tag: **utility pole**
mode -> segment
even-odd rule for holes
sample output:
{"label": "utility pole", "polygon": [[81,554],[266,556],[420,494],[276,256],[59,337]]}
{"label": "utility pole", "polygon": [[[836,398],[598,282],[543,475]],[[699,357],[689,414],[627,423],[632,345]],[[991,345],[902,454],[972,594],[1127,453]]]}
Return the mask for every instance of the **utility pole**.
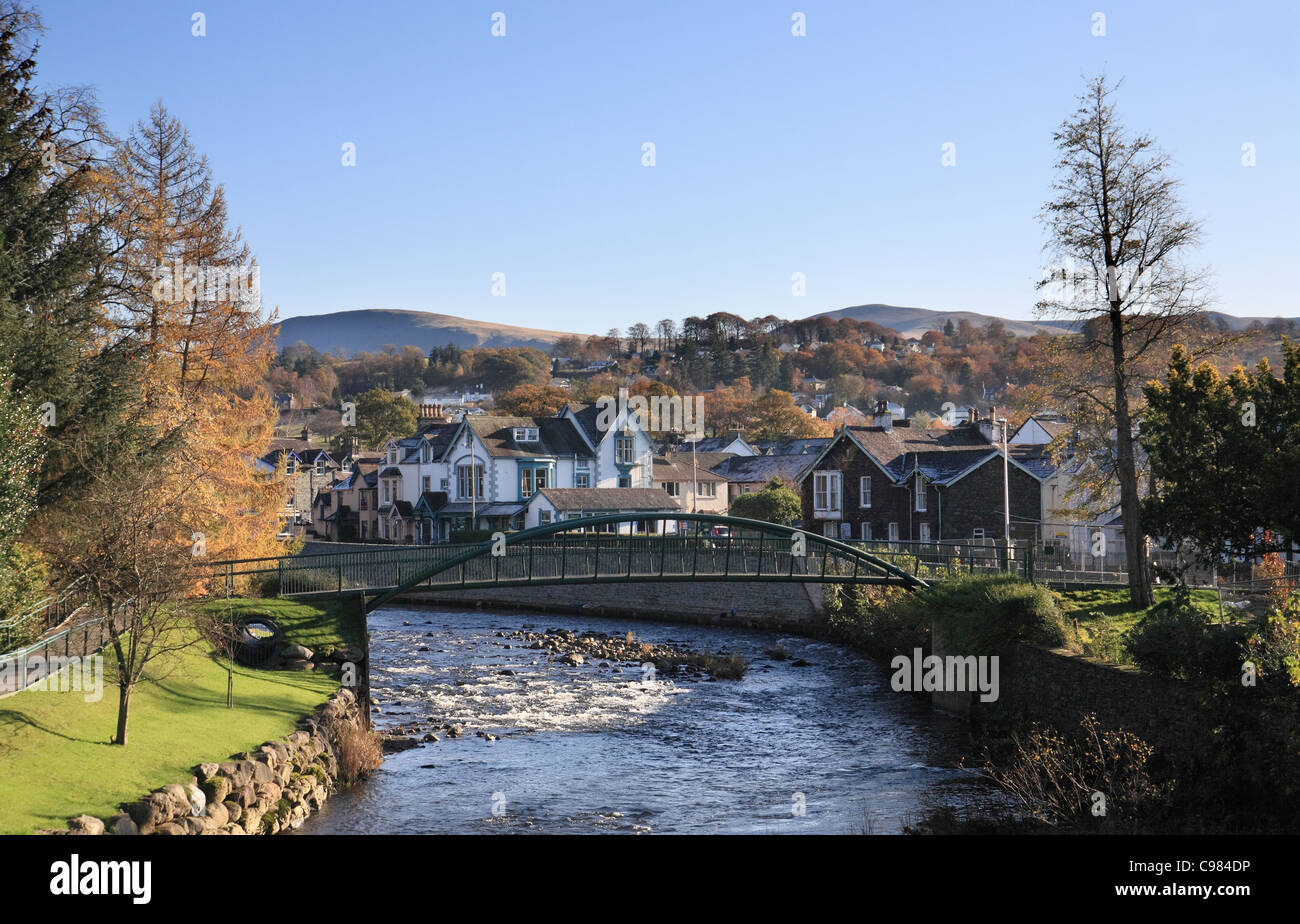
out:
{"label": "utility pole", "polygon": [[1007,570],[1010,571],[1013,554],[1011,539],[1010,510],[1009,503],[1009,472],[1008,449],[1008,421],[1005,416],[997,420],[1001,424],[1002,438],[1003,470],[1004,482],[1004,540],[1007,558]]}

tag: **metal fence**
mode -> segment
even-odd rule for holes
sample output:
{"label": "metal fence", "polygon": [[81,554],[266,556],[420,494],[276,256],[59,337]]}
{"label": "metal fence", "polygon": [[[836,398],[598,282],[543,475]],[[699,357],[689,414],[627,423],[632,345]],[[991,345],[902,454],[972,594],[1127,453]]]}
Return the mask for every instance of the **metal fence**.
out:
{"label": "metal fence", "polygon": [[0,653],[13,647],[28,644],[63,622],[84,605],[86,598],[85,589],[86,583],[84,575],[71,583],[58,594],[48,596],[23,613],[0,622]]}

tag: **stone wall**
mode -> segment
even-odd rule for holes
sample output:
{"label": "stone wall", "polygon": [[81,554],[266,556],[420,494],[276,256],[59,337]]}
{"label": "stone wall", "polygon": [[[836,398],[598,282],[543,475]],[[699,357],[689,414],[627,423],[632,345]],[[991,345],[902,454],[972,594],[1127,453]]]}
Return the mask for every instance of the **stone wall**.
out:
{"label": "stone wall", "polygon": [[186,782],[165,785],[136,801],[121,804],[122,812],[106,820],[83,814],[69,821],[68,828],[72,834],[276,834],[296,827],[323,803],[339,784],[339,733],[369,725],[353,691],[342,687],[310,715],[299,722],[299,729],[284,739],[265,743],[255,751],[236,755],[224,762],[199,764]]}
{"label": "stone wall", "polygon": [[696,581],[692,582],[654,582],[615,584],[572,584],[551,586],[411,593],[401,596],[401,602],[537,610],[649,618],[695,623],[724,625],[821,635],[825,627],[821,585],[780,582],[738,582]]}
{"label": "stone wall", "polygon": [[1108,664],[1066,650],[1016,643],[1001,652],[999,701],[992,703],[970,702],[970,717],[979,727],[1018,725],[1033,721],[1053,724],[1066,733],[1077,729],[1084,714],[1094,713],[1103,727],[1130,731],[1149,743],[1177,754],[1190,742],[1199,740],[1200,712],[1195,692],[1185,684],[1152,676],[1133,667]]}

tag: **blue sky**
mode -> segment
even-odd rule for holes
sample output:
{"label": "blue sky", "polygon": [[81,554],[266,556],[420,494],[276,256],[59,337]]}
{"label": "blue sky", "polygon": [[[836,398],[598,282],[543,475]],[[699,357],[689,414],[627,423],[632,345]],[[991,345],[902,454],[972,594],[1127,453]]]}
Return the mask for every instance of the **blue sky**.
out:
{"label": "blue sky", "polygon": [[[869,301],[1031,318],[1045,235],[1035,217],[1050,193],[1053,129],[1071,110],[1088,77],[1102,70],[1125,81],[1117,100],[1126,124],[1154,135],[1174,157],[1187,208],[1205,222],[1206,245],[1192,258],[1213,270],[1218,309],[1239,315],[1294,316],[1299,172],[1300,14],[1295,3],[1019,3],[707,2],[311,2],[37,2],[47,28],[38,60],[43,84],[95,86],[111,128],[122,134],[159,98],[182,121],[226,188],[231,210],[262,265],[263,299],[285,316],[358,308],[419,309],[534,327],[591,332],[714,311],[795,317]],[[806,37],[790,34],[795,11],[806,14]],[[190,34],[195,9],[206,16],[206,36]],[[505,273],[506,297],[491,296],[492,275]],[[340,164],[345,142],[356,144],[356,167]],[[491,36],[492,15],[505,13],[506,36]],[[1242,167],[1245,142],[1256,145],[1256,167]],[[795,271],[806,276],[806,296],[790,293]],[[644,142],[655,144],[655,167],[641,165]],[[1093,36],[1093,12],[1105,13],[1105,36]],[[940,163],[947,142],[955,144],[956,166]]]}

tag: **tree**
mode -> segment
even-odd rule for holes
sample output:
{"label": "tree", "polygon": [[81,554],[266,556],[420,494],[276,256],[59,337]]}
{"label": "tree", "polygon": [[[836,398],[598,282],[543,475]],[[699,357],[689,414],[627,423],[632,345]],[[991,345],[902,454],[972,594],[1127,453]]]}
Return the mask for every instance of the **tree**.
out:
{"label": "tree", "polygon": [[790,392],[773,389],[754,402],[751,423],[755,436],[760,439],[777,439],[785,437],[817,437],[830,436],[833,431],[829,424],[808,415],[795,406]]}
{"label": "tree", "polygon": [[527,417],[553,417],[565,403],[570,400],[570,394],[565,390],[549,386],[521,385],[501,395],[496,401],[496,406],[503,414]]}
{"label": "tree", "polygon": [[[103,613],[109,641],[106,647],[115,665],[114,680],[120,693],[114,744],[127,745],[129,710],[133,694],[140,682],[158,682],[176,662],[169,655],[195,643],[200,637],[195,631],[195,613],[187,598],[194,585],[194,556],[186,497],[192,486],[183,462],[183,441],[177,432],[154,431],[152,439],[134,442],[111,456],[99,440],[79,440],[75,449],[84,470],[92,474],[77,503],[56,511],[50,521],[60,539],[60,565],[69,576],[85,580],[92,605]],[[103,457],[119,460],[109,467],[98,463]]]}
{"label": "tree", "polygon": [[677,336],[677,327],[675,321],[671,319],[663,319],[656,324],[656,332],[659,342],[659,348],[661,351],[674,349]]}
{"label": "tree", "polygon": [[1040,312],[1091,322],[1069,345],[1085,362],[1081,373],[1059,381],[1062,402],[1092,404],[1114,432],[1115,472],[1122,511],[1131,602],[1141,608],[1152,602],[1134,447],[1134,404],[1143,380],[1137,376],[1145,358],[1168,346],[1186,321],[1204,308],[1201,276],[1187,269],[1179,258],[1200,239],[1200,226],[1185,214],[1177,199],[1178,182],[1167,174],[1170,161],[1147,135],[1130,136],[1117,117],[1105,77],[1092,79],[1074,116],[1066,119],[1053,135],[1060,154],[1054,199],[1047,202],[1041,219],[1050,236],[1046,248],[1062,267],[1039,285],[1049,290],[1038,306]]}
{"label": "tree", "polygon": [[1193,370],[1188,350],[1176,349],[1164,381],[1150,383],[1145,390],[1147,405],[1140,440],[1150,459],[1152,490],[1143,505],[1144,523],[1171,548],[1191,549],[1190,558],[1212,563],[1231,553],[1250,559],[1288,548],[1300,529],[1300,489],[1296,483],[1300,452],[1290,434],[1300,425],[1300,345],[1283,342],[1285,371],[1279,380],[1263,359],[1252,373],[1240,368],[1225,378],[1206,362]]}
{"label": "tree", "polygon": [[356,435],[363,447],[377,449],[390,439],[410,436],[416,432],[419,411],[412,402],[383,389],[376,388],[366,392],[356,400]]}
{"label": "tree", "polygon": [[627,333],[628,339],[634,343],[636,352],[643,352],[647,343],[652,339],[652,333],[648,325],[638,322],[629,327]]}
{"label": "tree", "polygon": [[729,515],[739,517],[764,521],[787,526],[799,521],[802,516],[802,504],[799,496],[780,478],[774,477],[761,491],[738,495],[730,504]]}
{"label": "tree", "polygon": [[0,430],[5,436],[0,442],[0,559],[5,555],[21,535],[36,507],[37,487],[43,457],[44,441],[38,410],[32,402],[16,391],[4,368],[0,365]]}
{"label": "tree", "polygon": [[44,405],[53,413],[38,484],[37,504],[43,507],[74,498],[83,473],[77,471],[69,452],[70,441],[76,434],[113,427],[131,393],[134,376],[127,360],[132,345],[115,336],[103,313],[104,282],[97,269],[105,257],[106,206],[101,200],[98,177],[103,171],[104,135],[93,97],[85,90],[40,93],[34,88],[36,39],[41,27],[37,14],[19,4],[0,5],[0,360],[15,391],[36,406]]}

